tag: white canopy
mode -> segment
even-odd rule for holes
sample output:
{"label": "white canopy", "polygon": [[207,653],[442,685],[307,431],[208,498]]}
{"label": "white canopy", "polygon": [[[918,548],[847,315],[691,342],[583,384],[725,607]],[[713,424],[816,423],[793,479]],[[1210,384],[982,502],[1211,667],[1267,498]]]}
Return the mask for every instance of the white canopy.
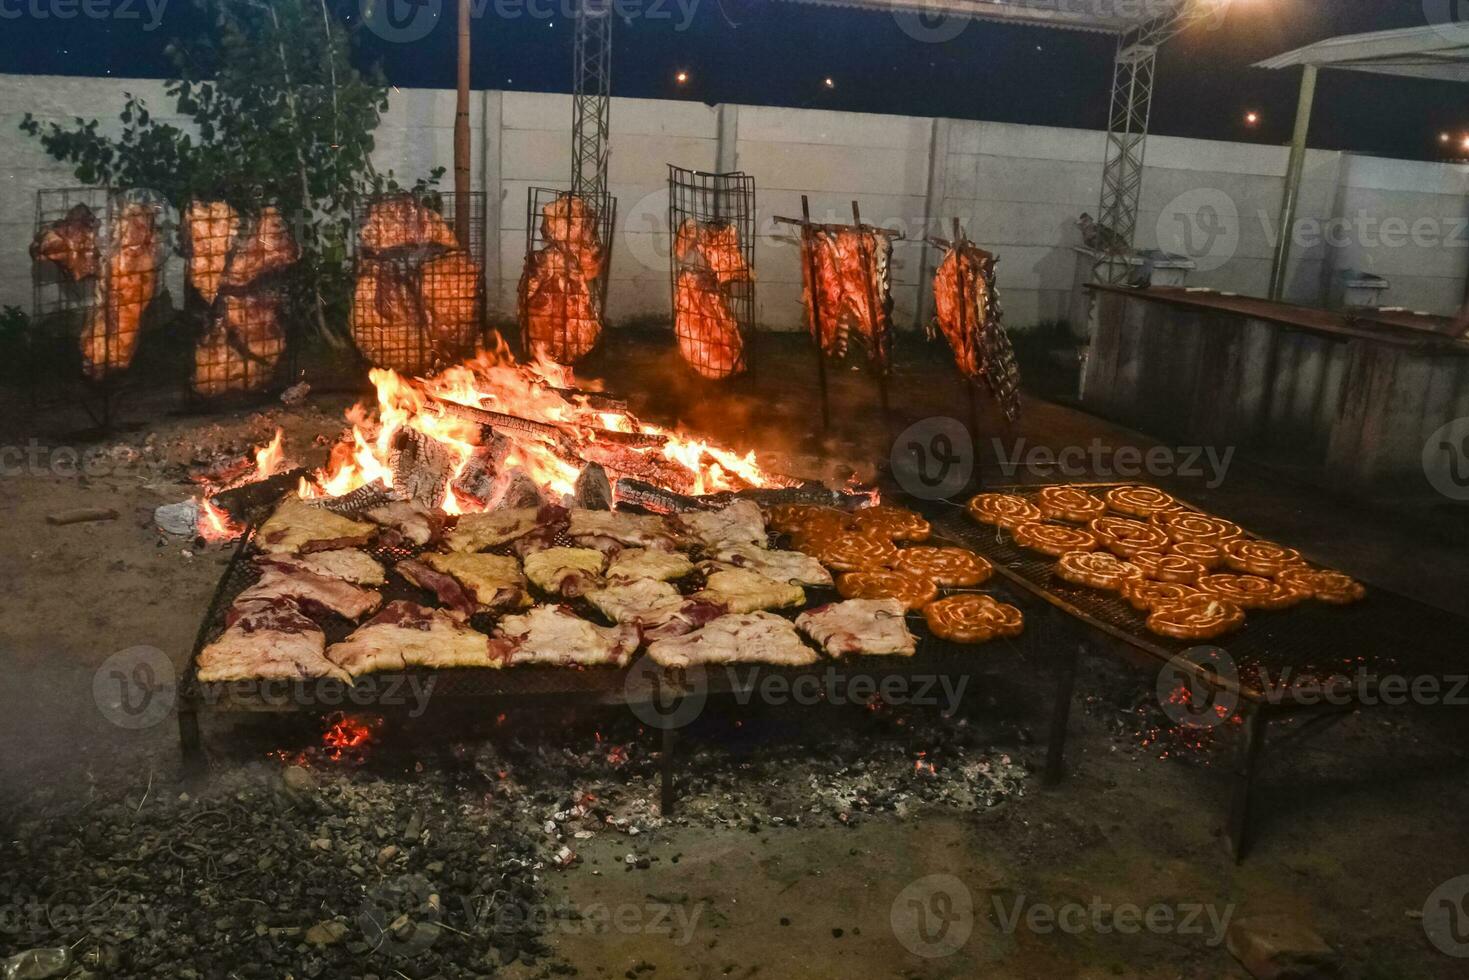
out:
{"label": "white canopy", "polygon": [[1064,29],[1120,34],[1175,10],[1189,0],[1129,0],[1119,3],[1098,3],[1093,0],[790,0],[795,2],[878,11],[913,18],[926,14],[932,17],[950,16]]}
{"label": "white canopy", "polygon": [[1302,65],[1444,81],[1469,82],[1469,23],[1441,23],[1427,26],[1343,36],[1327,39],[1277,56],[1259,63],[1256,67],[1278,69]]}

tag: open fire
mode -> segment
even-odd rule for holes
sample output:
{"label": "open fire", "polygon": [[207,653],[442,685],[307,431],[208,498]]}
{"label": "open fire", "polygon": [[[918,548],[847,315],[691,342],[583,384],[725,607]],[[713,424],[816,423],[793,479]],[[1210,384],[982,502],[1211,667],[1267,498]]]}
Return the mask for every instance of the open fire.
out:
{"label": "open fire", "polygon": [[405,440],[432,443],[428,456],[444,459],[441,491],[428,494],[448,514],[483,511],[497,488],[483,482],[519,470],[553,497],[574,493],[576,480],[588,464],[601,464],[610,476],[636,476],[677,492],[698,494],[787,484],[761,471],[753,452],[741,455],[703,440],[643,422],[614,399],[577,389],[571,369],[543,360],[519,364],[501,346],[430,378],[409,380],[390,370],[375,369],[369,374],[377,390],[376,408],[356,407],[350,412],[351,436],[334,447],[328,465],[300,483],[303,498],[339,497],[379,481],[389,491],[398,487],[400,460]]}
{"label": "open fire", "polygon": [[[576,493],[579,479],[591,467],[601,467],[611,486],[624,477],[677,494],[692,495],[797,486],[801,482],[762,469],[753,451],[742,454],[704,439],[640,420],[623,402],[600,391],[580,389],[571,369],[542,359],[519,363],[502,344],[428,378],[406,378],[391,370],[373,369],[369,375],[376,389],[376,405],[359,403],[346,413],[350,428],[333,447],[326,465],[300,479],[297,492],[303,499],[324,500],[358,494],[408,501],[455,516],[496,507],[520,482],[553,503]],[[199,534],[210,541],[237,537],[242,530],[225,510],[209,499],[213,492],[269,478],[289,469],[281,430],[272,441],[254,452],[254,464],[212,490],[199,503]]]}

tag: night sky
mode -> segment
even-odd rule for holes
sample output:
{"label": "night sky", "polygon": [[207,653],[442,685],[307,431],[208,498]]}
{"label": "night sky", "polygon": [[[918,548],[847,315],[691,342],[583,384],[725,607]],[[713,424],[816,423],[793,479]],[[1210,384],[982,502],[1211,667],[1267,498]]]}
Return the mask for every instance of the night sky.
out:
{"label": "night sky", "polygon": [[[645,15],[615,25],[613,94],[956,117],[1104,129],[1113,42],[1107,36],[972,22],[953,40],[930,44],[910,38],[889,15],[768,0],[622,0]],[[1424,24],[1425,0],[1236,0],[1223,26],[1192,30],[1169,43],[1161,60],[1152,131],[1161,134],[1279,144],[1289,140],[1299,71],[1269,72],[1248,67],[1255,61],[1323,37]],[[54,14],[82,0],[0,0],[0,71],[161,77],[169,73],[163,47],[172,36],[198,31],[198,15],[187,0],[85,0],[129,16],[60,19]],[[1412,158],[1441,159],[1439,132],[1469,133],[1469,87],[1330,72],[1322,75],[1312,146]],[[563,11],[575,0],[474,0],[483,12],[474,27],[474,85],[479,88],[564,92],[570,88],[571,23]],[[453,86],[453,0],[442,0],[446,14],[423,39],[395,44],[363,31],[364,48],[397,86]],[[356,15],[359,0],[329,0]],[[1243,122],[1247,109],[1262,114],[1254,129]]]}

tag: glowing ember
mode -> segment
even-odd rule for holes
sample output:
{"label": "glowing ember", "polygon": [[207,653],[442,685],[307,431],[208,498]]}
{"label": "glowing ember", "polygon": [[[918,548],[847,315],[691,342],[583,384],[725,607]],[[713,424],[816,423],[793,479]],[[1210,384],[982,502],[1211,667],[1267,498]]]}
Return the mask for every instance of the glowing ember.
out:
{"label": "glowing ember", "polygon": [[[484,427],[446,412],[445,403],[511,416],[528,424],[495,425],[495,432],[511,443],[500,470],[521,469],[539,486],[557,496],[572,493],[576,479],[588,463],[600,463],[612,479],[631,475],[683,493],[698,494],[786,485],[760,468],[753,452],[742,455],[712,443],[644,422],[630,413],[594,407],[587,396],[576,392],[572,370],[546,361],[516,362],[501,341],[494,350],[481,351],[474,359],[429,378],[407,379],[387,369],[370,371],[378,400],[374,409],[359,405],[347,414],[351,432],[334,447],[327,465],[299,485],[303,498],[338,497],[376,481],[394,487],[393,453],[405,428],[436,441],[452,461],[441,508],[452,515],[484,509],[487,503],[455,492],[455,484],[483,447]],[[644,435],[648,439],[623,441],[615,435]]]}
{"label": "glowing ember", "polygon": [[323,719],[326,725],[319,744],[300,751],[274,750],[268,755],[289,765],[308,766],[313,764],[336,763],[359,766],[366,762],[369,748],[376,740],[377,732],[383,727],[383,718],[379,716],[333,712]]}

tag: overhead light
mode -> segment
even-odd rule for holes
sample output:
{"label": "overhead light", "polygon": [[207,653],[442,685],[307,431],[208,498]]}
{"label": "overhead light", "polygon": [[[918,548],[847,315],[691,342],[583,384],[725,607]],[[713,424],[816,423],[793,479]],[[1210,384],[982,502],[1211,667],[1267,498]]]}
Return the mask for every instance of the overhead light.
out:
{"label": "overhead light", "polygon": [[1260,116],[1258,112],[1251,110],[1246,113],[1244,118],[1247,125],[1254,126],[1258,124],[1260,120]]}
{"label": "overhead light", "polygon": [[684,71],[680,71],[675,74],[675,79],[678,84],[683,84],[687,82],[689,77],[688,72]]}
{"label": "overhead light", "polygon": [[834,79],[830,77],[826,77],[823,82],[824,86],[829,89],[833,89],[835,85]]}

